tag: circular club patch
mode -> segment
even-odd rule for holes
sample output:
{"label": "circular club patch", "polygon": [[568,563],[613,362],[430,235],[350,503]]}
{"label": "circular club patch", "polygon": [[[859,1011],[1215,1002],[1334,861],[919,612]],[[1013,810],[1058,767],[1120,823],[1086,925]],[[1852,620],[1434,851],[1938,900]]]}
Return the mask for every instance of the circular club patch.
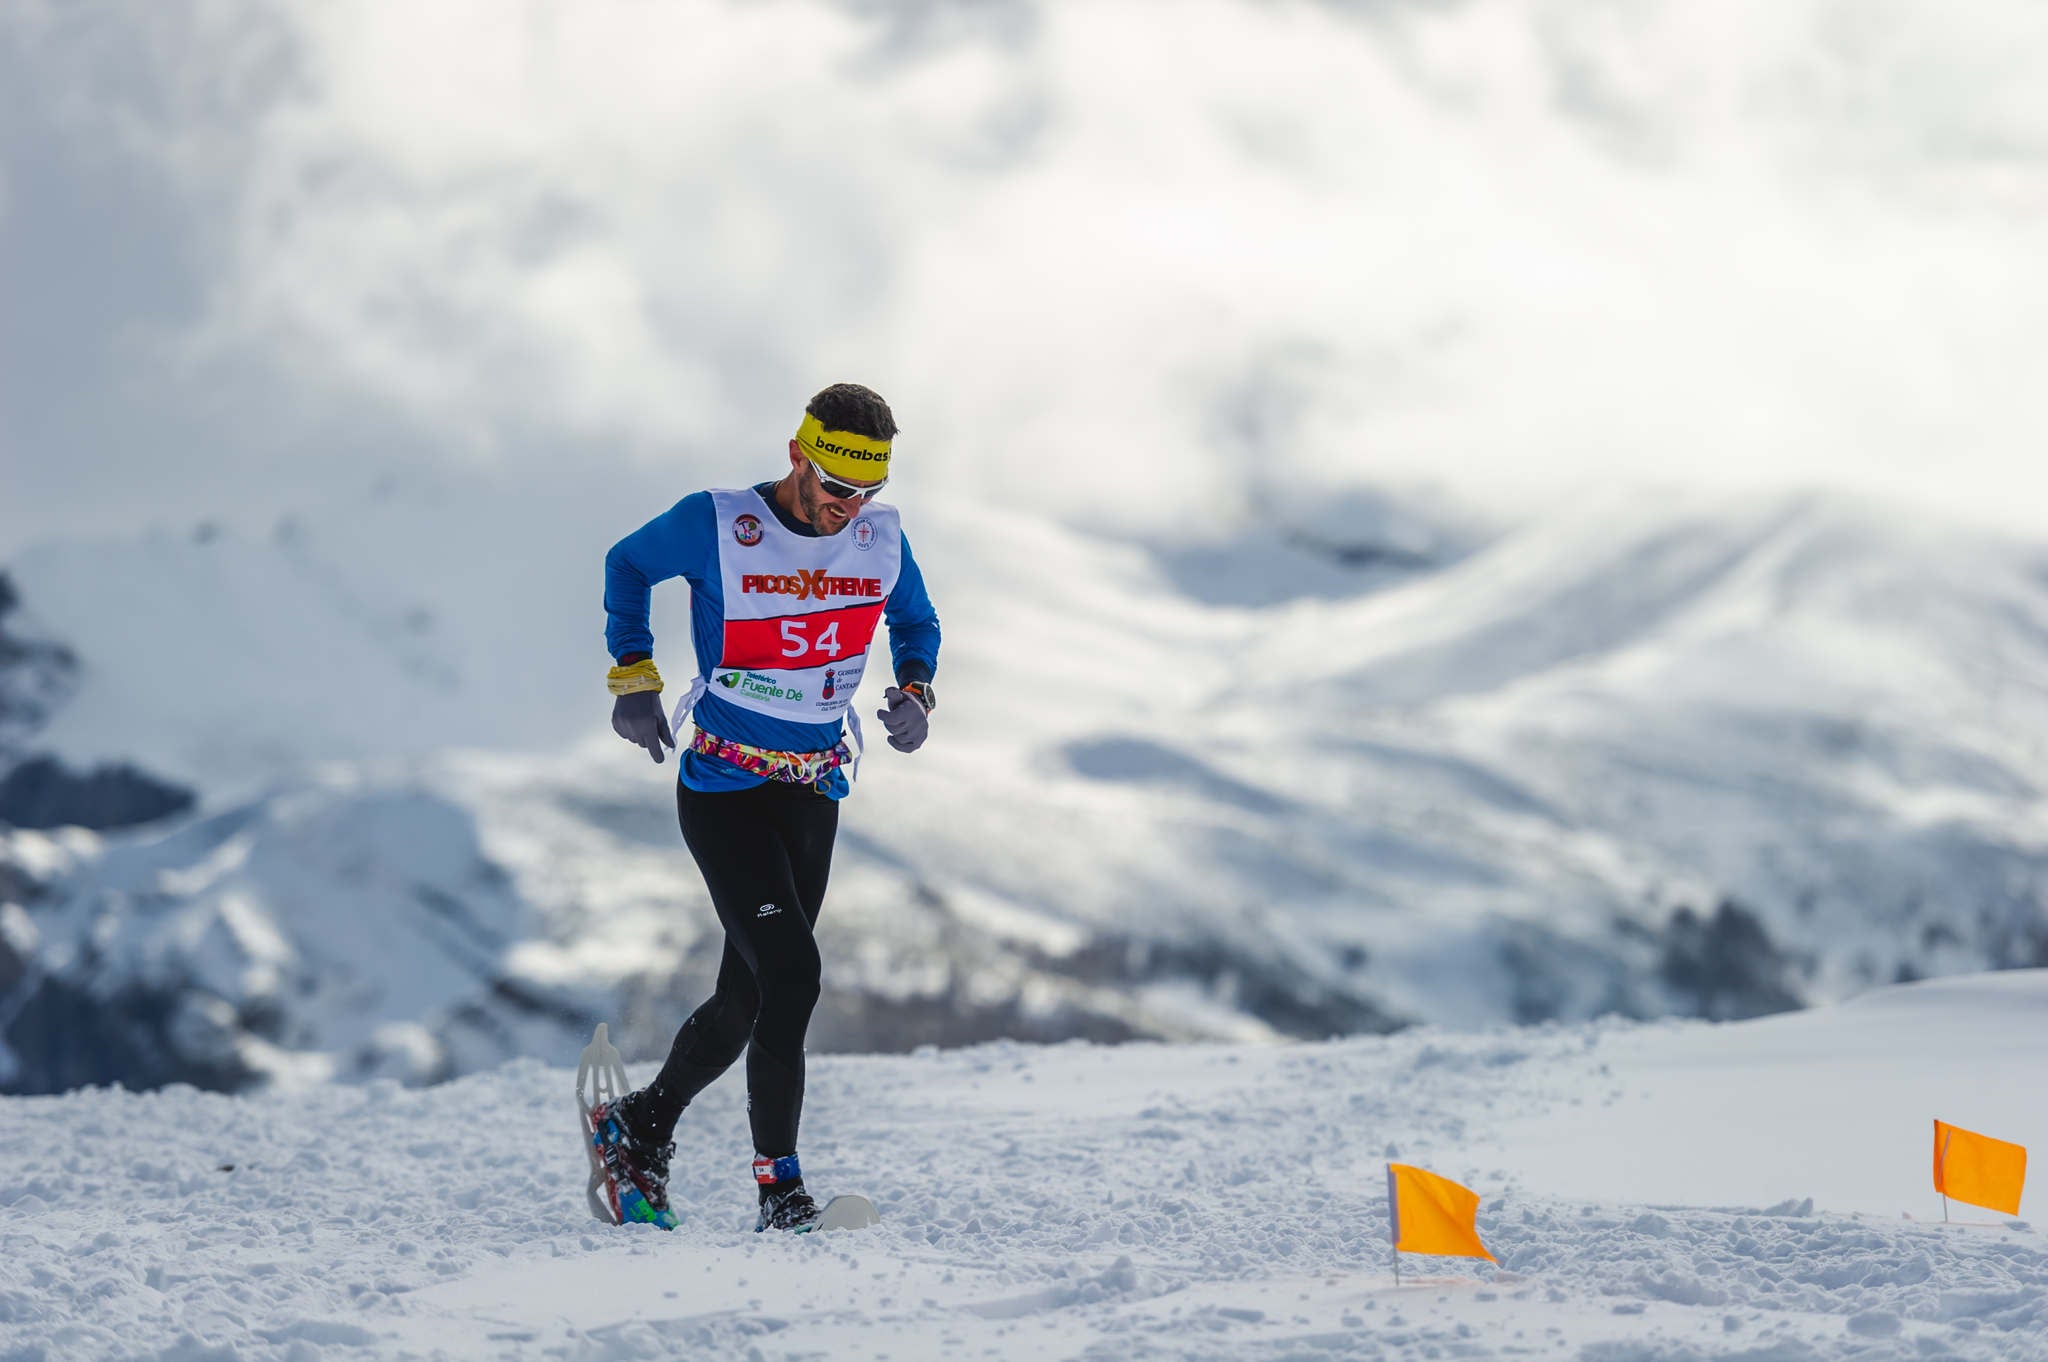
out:
{"label": "circular club patch", "polygon": [[763,535],[762,522],[752,514],[742,514],[734,520],[732,530],[735,541],[742,546],[753,546],[761,542]]}
{"label": "circular club patch", "polygon": [[857,549],[865,551],[871,549],[876,542],[877,531],[873,522],[864,519],[855,521],[851,530],[854,544]]}

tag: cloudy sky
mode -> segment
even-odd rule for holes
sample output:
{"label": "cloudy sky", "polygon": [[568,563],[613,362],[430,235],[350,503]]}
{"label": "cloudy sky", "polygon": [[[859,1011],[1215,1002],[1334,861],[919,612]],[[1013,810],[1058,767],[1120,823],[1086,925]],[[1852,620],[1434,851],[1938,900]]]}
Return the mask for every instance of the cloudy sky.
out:
{"label": "cloudy sky", "polygon": [[2028,529],[2048,503],[2048,249],[2048,12],[2023,0],[1460,3],[939,0],[485,0],[395,4],[12,0],[0,28],[0,558],[35,539],[216,515],[255,519],[394,476],[534,482],[593,495],[770,473],[807,394],[842,377],[878,387],[899,411],[902,465],[930,489],[1151,526],[1244,515],[1368,481],[1430,479],[1506,508],[1622,481],[1719,488],[1823,483]]}

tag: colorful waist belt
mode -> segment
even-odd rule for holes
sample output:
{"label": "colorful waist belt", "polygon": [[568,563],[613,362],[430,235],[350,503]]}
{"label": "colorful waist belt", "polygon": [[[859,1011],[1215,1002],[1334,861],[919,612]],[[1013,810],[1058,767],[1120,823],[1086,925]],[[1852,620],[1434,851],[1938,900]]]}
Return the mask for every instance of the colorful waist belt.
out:
{"label": "colorful waist belt", "polygon": [[690,750],[722,760],[766,779],[802,784],[816,783],[839,767],[854,760],[852,750],[843,739],[830,750],[798,753],[763,748],[726,739],[698,728]]}

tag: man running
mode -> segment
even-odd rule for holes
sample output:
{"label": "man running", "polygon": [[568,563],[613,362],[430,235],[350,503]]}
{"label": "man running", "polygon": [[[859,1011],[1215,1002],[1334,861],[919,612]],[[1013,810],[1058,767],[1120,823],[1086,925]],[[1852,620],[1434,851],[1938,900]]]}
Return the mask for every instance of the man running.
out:
{"label": "man running", "polygon": [[[925,740],[941,629],[894,507],[872,500],[889,480],[894,417],[879,395],[857,384],[834,384],[810,400],[781,479],[742,489],[695,492],[615,545],[607,555],[605,600],[614,730],[661,762],[687,716],[697,731],[681,756],[677,800],[682,835],[705,879],[726,939],[715,991],[683,1024],[659,1073],[648,1085],[592,1113],[600,1138],[615,1144],[662,1224],[674,1225],[665,1195],[674,1126],[686,1105],[744,1052],[760,1229],[806,1230],[820,1213],[802,1182],[797,1153],[807,1025],[820,992],[821,962],[813,931],[825,894],[837,822],[854,755],[842,731],[878,620],[888,621],[894,684],[878,714],[896,751],[915,752]],[[696,676],[670,721],[663,713],[648,616],[651,586],[680,575],[691,584]]]}

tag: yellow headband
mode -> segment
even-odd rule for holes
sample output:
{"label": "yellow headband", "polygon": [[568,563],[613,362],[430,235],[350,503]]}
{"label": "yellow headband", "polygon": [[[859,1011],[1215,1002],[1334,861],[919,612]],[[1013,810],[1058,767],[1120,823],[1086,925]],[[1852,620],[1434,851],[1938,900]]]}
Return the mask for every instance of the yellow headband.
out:
{"label": "yellow headband", "polygon": [[827,431],[816,417],[807,413],[795,437],[806,454],[828,474],[851,481],[864,482],[877,481],[889,477],[890,441],[874,439],[845,431]]}

